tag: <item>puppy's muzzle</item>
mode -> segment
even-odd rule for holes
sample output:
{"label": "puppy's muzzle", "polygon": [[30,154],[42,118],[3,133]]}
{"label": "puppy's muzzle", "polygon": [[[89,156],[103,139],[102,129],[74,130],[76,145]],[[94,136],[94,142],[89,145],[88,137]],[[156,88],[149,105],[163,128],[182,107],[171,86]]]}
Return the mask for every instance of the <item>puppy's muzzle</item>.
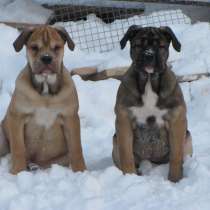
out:
{"label": "puppy's muzzle", "polygon": [[36,73],[39,74],[50,74],[55,73],[55,65],[53,61],[53,57],[47,54],[45,54],[41,56],[40,59],[40,66],[41,67],[37,68]]}
{"label": "puppy's muzzle", "polygon": [[150,49],[146,49],[143,53],[143,58],[145,69],[146,72],[149,73],[154,73],[154,69],[155,65],[156,57],[154,50]]}

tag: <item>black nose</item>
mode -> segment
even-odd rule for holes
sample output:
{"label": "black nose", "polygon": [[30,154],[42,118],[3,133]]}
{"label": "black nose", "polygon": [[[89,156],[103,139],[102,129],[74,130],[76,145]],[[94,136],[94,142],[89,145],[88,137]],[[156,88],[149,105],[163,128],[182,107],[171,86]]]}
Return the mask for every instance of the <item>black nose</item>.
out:
{"label": "black nose", "polygon": [[155,55],[154,51],[150,50],[145,50],[144,52],[144,56],[145,60],[149,61],[153,61],[155,57]]}
{"label": "black nose", "polygon": [[41,57],[41,61],[45,64],[51,64],[52,62],[52,57],[48,55],[45,55]]}

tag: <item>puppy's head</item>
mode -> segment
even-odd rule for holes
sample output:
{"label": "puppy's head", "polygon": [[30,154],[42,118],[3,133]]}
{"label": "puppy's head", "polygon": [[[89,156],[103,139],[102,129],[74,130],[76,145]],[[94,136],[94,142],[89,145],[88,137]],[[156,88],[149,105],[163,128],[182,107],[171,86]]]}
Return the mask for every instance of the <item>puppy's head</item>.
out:
{"label": "puppy's head", "polygon": [[55,28],[48,26],[39,26],[41,27],[25,29],[19,36],[15,41],[13,45],[16,51],[18,52],[22,49],[25,44],[28,62],[30,67],[32,82],[35,88],[41,93],[46,89],[45,91],[54,94],[58,92],[61,85],[61,80],[60,82],[61,76],[63,63],[64,47],[65,43],[67,42],[69,49],[72,50],[74,49],[74,44],[67,32],[64,28]]}
{"label": "puppy's head", "polygon": [[121,48],[122,50],[126,45],[127,41],[130,41],[131,47],[130,51],[132,60],[136,65],[138,71],[143,71],[147,73],[159,73],[164,72],[167,68],[167,61],[169,53],[169,46],[171,42],[173,46],[176,51],[180,52],[181,48],[181,44],[180,43],[173,32],[169,27],[162,27],[158,28],[154,27],[141,27],[136,25],[132,25],[128,30],[120,42]]}

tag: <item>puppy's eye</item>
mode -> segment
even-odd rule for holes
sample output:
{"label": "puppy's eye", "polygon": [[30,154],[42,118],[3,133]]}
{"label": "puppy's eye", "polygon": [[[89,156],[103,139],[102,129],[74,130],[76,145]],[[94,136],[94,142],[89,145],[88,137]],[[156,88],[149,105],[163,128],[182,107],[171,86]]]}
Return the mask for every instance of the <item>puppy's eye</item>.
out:
{"label": "puppy's eye", "polygon": [[142,37],[141,40],[141,42],[144,42],[146,39],[146,37]]}
{"label": "puppy's eye", "polygon": [[159,48],[163,48],[161,49],[167,48],[167,45],[162,41],[160,41],[159,44]]}
{"label": "puppy's eye", "polygon": [[37,52],[39,49],[37,45],[33,45],[30,47],[32,51]]}
{"label": "puppy's eye", "polygon": [[153,43],[156,47],[157,46],[159,45],[159,42],[156,38]]}
{"label": "puppy's eye", "polygon": [[142,38],[141,42],[143,46],[146,46],[148,43],[148,39],[146,38]]}
{"label": "puppy's eye", "polygon": [[61,48],[61,46],[57,45],[54,47],[54,51],[59,51]]}
{"label": "puppy's eye", "polygon": [[131,46],[134,48],[141,48],[141,44],[140,43],[136,43]]}
{"label": "puppy's eye", "polygon": [[165,45],[161,45],[160,43],[159,48],[163,48],[162,49],[167,47]]}

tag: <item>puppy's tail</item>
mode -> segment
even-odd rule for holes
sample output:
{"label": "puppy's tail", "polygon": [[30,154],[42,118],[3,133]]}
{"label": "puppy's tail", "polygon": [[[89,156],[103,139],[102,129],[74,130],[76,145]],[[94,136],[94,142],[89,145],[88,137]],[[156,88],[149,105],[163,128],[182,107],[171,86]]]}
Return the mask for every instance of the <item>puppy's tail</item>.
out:
{"label": "puppy's tail", "polygon": [[9,147],[9,143],[4,133],[2,128],[2,124],[0,124],[0,157],[1,157],[9,153],[10,151]]}

